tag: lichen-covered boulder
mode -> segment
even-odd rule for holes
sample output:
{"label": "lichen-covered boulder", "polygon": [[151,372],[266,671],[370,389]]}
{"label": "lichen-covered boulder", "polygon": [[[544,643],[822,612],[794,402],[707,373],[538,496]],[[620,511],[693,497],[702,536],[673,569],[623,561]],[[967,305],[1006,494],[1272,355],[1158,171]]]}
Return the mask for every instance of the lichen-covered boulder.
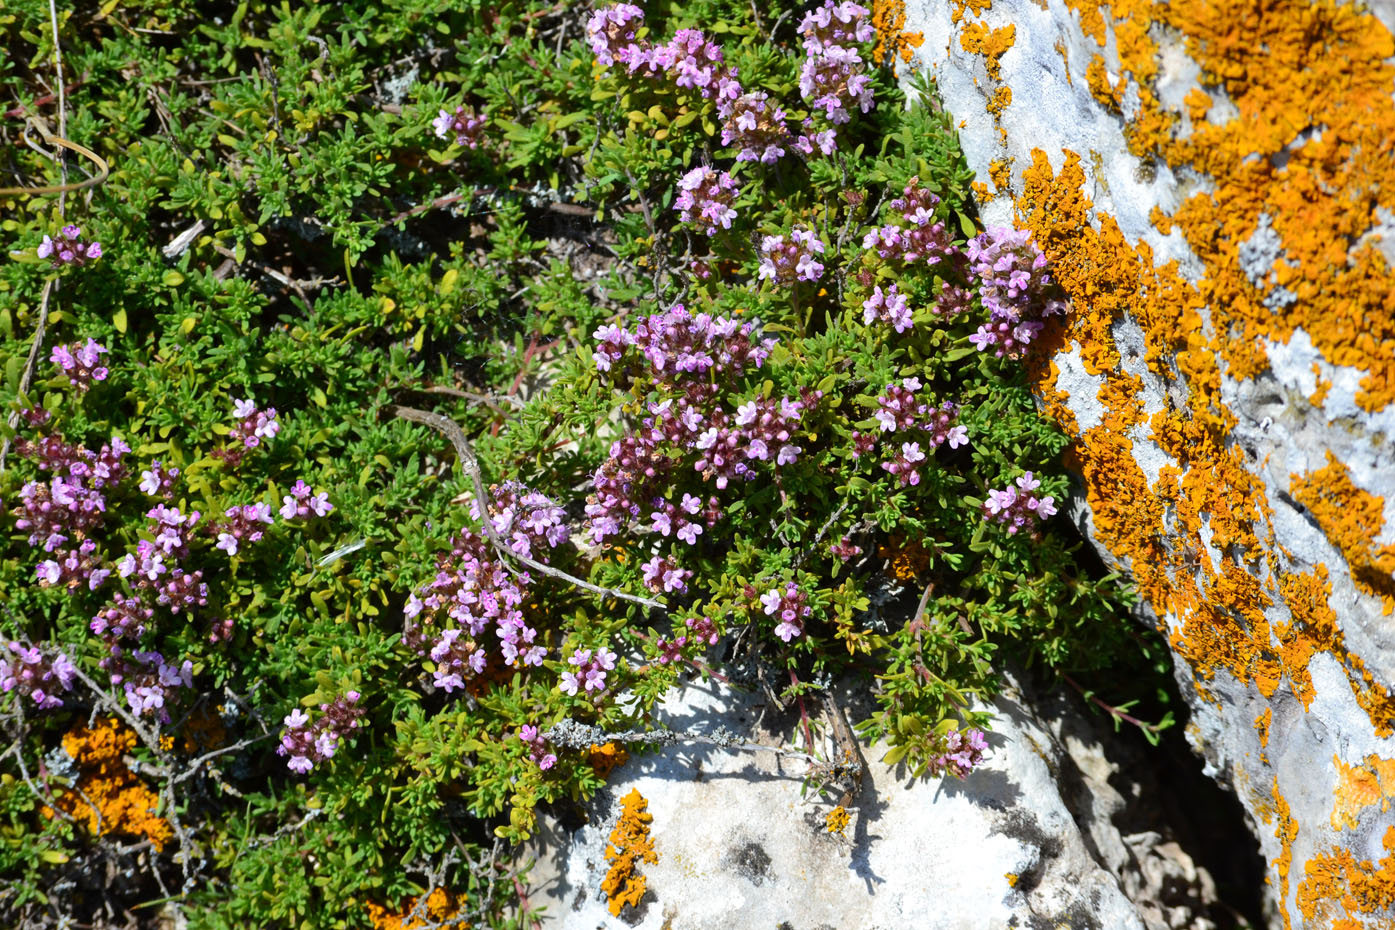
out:
{"label": "lichen-covered boulder", "polygon": [[[909,0],[903,27],[923,34],[911,66],[929,69],[958,125],[987,222],[1025,226],[1048,256],[1072,309],[1028,367],[1044,409],[1076,437],[1070,462],[1083,480],[1079,517],[1106,558],[1131,572],[1169,638],[1194,714],[1188,735],[1215,775],[1232,786],[1249,813],[1268,861],[1282,927],[1390,927],[1395,914],[1395,504],[1395,227],[1395,7],[1309,0]],[[879,3],[884,23],[899,3]]]}
{"label": "lichen-covered boulder", "polygon": [[[534,846],[529,905],[547,907],[545,925],[560,928],[669,928],[673,930],[744,930],[748,928],[980,930],[1071,926],[1080,930],[1211,930],[1215,890],[1210,878],[1174,840],[1134,767],[1114,761],[1076,709],[1011,685],[996,702],[988,759],[966,779],[911,779],[905,770],[880,763],[885,746],[866,749],[867,774],[845,799],[837,789],[820,796],[804,760],[763,751],[735,751],[690,742],[632,758],[610,774],[608,787],[586,806],[587,822],[568,826],[547,818]],[[689,686],[662,705],[661,723],[692,734],[724,731],[785,748],[802,741],[798,713],[782,721],[778,734],[769,731],[772,713],[763,698],[721,687]],[[828,735],[816,703],[808,707],[814,729]],[[827,758],[836,755],[833,745],[816,736]]]}

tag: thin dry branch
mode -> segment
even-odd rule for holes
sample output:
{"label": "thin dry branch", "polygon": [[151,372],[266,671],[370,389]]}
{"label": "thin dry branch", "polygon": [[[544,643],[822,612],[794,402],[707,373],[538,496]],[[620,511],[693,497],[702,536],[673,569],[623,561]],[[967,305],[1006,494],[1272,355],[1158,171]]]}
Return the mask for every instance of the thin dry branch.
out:
{"label": "thin dry branch", "polygon": [[481,514],[481,524],[485,534],[505,565],[512,570],[511,560],[515,560],[543,574],[560,580],[599,596],[617,598],[667,613],[667,606],[661,602],[614,589],[601,587],[524,555],[512,551],[499,536],[488,513],[488,498],[479,464],[472,447],[460,426],[448,417],[432,412],[397,405],[392,408],[397,417],[432,427],[447,437],[454,447],[462,467],[470,477]]}

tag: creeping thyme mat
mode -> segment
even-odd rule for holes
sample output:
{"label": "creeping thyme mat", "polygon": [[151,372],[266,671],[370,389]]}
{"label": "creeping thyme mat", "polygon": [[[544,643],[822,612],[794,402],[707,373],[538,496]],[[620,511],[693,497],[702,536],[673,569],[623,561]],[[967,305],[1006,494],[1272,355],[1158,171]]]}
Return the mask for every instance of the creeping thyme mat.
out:
{"label": "creeping thyme mat", "polygon": [[1020,364],[1065,307],[1027,233],[979,227],[953,128],[923,77],[901,90],[870,12],[848,1],[775,17],[737,0],[580,7],[542,2],[114,3],[78,10],[14,0],[0,16],[12,54],[0,63],[4,261],[0,266],[0,337],[4,344],[0,679],[0,924],[17,927],[154,925],[177,911],[191,928],[534,925],[513,845],[533,834],[540,809],[587,799],[627,754],[689,737],[651,730],[649,710],[683,680],[712,676],[766,691],[805,720],[787,746],[829,796],[828,829],[848,817],[820,777],[806,709],[835,678],[863,683],[877,710],[851,728],[914,776],[968,778],[986,754],[984,701],[996,690],[995,664],[1012,659],[1118,700],[1146,695],[1162,648],[1130,625],[1128,592],[1088,563],[1063,519],[1065,437],[1037,418]]}

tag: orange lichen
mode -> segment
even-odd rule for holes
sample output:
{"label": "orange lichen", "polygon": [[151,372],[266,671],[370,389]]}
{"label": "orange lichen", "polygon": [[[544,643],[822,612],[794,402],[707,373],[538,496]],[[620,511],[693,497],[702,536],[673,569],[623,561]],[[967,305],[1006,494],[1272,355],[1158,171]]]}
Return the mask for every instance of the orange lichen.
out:
{"label": "orange lichen", "polygon": [[1262,713],[1255,719],[1254,724],[1259,740],[1261,747],[1267,747],[1270,731],[1272,724],[1272,709],[1266,707]]}
{"label": "orange lichen", "polygon": [[[79,725],[64,735],[62,742],[65,750],[77,763],[80,773],[75,790],[66,790],[57,799],[58,806],[86,826],[91,833],[101,835],[117,834],[128,837],[148,839],[158,852],[174,836],[168,822],[156,815],[160,803],[158,797],[127,766],[122,758],[136,746],[136,735],[113,717],[98,721],[92,729]],[[52,816],[52,811],[45,809],[47,815]]]}
{"label": "orange lichen", "polygon": [[930,559],[929,553],[919,541],[913,540],[909,541],[899,534],[893,534],[887,541],[878,547],[878,557],[887,561],[886,573],[892,578],[901,582],[913,581],[927,569]]}
{"label": "orange lichen", "polygon": [[1336,830],[1357,828],[1363,810],[1378,805],[1381,813],[1388,811],[1395,796],[1395,760],[1386,760],[1372,753],[1361,765],[1347,765],[1334,755],[1333,762],[1338,777],[1334,790],[1334,805],[1331,817],[1332,828]]}
{"label": "orange lichen", "polygon": [[1053,48],[1061,58],[1068,86],[1073,86],[1073,80],[1070,71],[1067,49],[1063,40],[1058,38],[1054,44]]}
{"label": "orange lichen", "polygon": [[603,745],[591,744],[588,753],[587,760],[597,775],[604,779],[617,767],[624,764],[628,759],[628,754],[623,747],[614,742],[608,742]]}
{"label": "orange lichen", "polygon": [[[400,910],[394,912],[374,902],[368,902],[365,907],[375,930],[412,930],[439,925],[450,921],[458,915],[458,906],[453,896],[439,886],[429,893],[423,906],[418,910],[417,903],[419,899],[414,898],[405,903]],[[458,927],[468,928],[469,924],[454,924]]]}
{"label": "orange lichen", "polygon": [[1009,191],[1011,177],[1010,168],[1010,162],[1006,159],[996,159],[990,165],[989,173],[997,192]]}
{"label": "orange lichen", "polygon": [[989,203],[995,199],[995,195],[985,183],[976,180],[969,184],[976,200],[981,204]]}
{"label": "orange lichen", "polygon": [[850,815],[847,809],[840,805],[832,809],[825,817],[825,826],[828,833],[840,835],[844,834],[850,822]]}
{"label": "orange lichen", "polygon": [[1309,398],[1309,402],[1315,407],[1320,408],[1332,386],[1332,381],[1323,378],[1321,368],[1315,361],[1312,365],[1312,369],[1315,379],[1315,391]]}
{"label": "orange lichen", "polygon": [[[987,110],[995,119],[1000,118],[1002,113],[1011,102],[1012,98],[1012,92],[1010,87],[1004,85],[999,87],[993,92],[987,105]],[[997,184],[997,177],[993,179]]]}
{"label": "orange lichen", "polygon": [[636,872],[636,862],[658,863],[658,857],[648,830],[653,817],[647,811],[647,801],[635,788],[621,800],[622,812],[609,838],[604,857],[612,863],[602,884],[612,914],[618,917],[625,906],[637,907],[647,888],[646,878]]}
{"label": "orange lichen", "polygon": [[1011,24],[994,29],[981,22],[970,22],[965,25],[960,36],[960,46],[966,52],[983,56],[989,77],[996,81],[1001,79],[1001,57],[1015,44],[1015,25]]}
{"label": "orange lichen", "polygon": [[923,32],[902,32],[905,22],[906,14],[903,0],[874,0],[872,7],[872,23],[876,32],[876,40],[872,61],[879,62],[890,56],[893,66],[898,58],[902,63],[909,63],[914,55],[914,50],[924,43]]}
{"label": "orange lichen", "polygon": [[[1290,805],[1281,794],[1277,777],[1274,777],[1272,791],[1278,822],[1274,836],[1280,841],[1280,854],[1275,860],[1274,865],[1280,881],[1280,902],[1287,902],[1289,895],[1290,879],[1293,857],[1293,845],[1299,833],[1297,821],[1292,817]],[[1285,930],[1291,930],[1291,920],[1287,906],[1280,908]]]}
{"label": "orange lichen", "polygon": [[1193,88],[1186,95],[1183,101],[1192,122],[1196,124],[1205,120],[1213,104],[1213,100],[1209,94],[1199,88]]}
{"label": "orange lichen", "polygon": [[1293,474],[1290,479],[1292,496],[1308,509],[1326,536],[1338,549],[1349,565],[1353,581],[1359,590],[1382,598],[1385,615],[1395,611],[1395,544],[1375,548],[1374,541],[1382,531],[1384,498],[1370,494],[1355,485],[1347,468],[1328,450],[1326,466],[1307,475]]}
{"label": "orange lichen", "polygon": [[[1339,920],[1349,921],[1348,926],[1360,928],[1390,928],[1391,922],[1381,917],[1395,907],[1395,826],[1389,826],[1384,833],[1383,846],[1387,854],[1377,861],[1359,860],[1349,849],[1335,848],[1311,858],[1305,865],[1304,876],[1297,889],[1297,905],[1306,920],[1330,923]],[[1362,916],[1373,918],[1372,922],[1356,920]]]}
{"label": "orange lichen", "polygon": [[991,8],[991,0],[951,0],[951,22],[956,25],[963,21],[966,10],[973,13],[977,17]]}
{"label": "orange lichen", "polygon": [[220,747],[226,742],[227,734],[220,717],[216,710],[206,705],[201,705],[188,716],[182,729],[182,747],[185,753],[192,754],[202,753]]}
{"label": "orange lichen", "polygon": [[[1264,360],[1258,344],[1265,338],[1285,342],[1301,327],[1328,362],[1365,371],[1356,401],[1368,410],[1380,410],[1395,396],[1395,276],[1365,235],[1378,202],[1391,207],[1390,191],[1395,190],[1395,110],[1391,98],[1395,41],[1382,23],[1359,6],[1331,0],[1271,0],[1260,11],[1248,0],[1172,3],[1161,0],[1067,0],[1081,18],[1081,28],[1105,50],[1111,22],[1120,79],[1110,82],[1102,54],[1094,57],[1086,74],[1093,96],[1116,112],[1131,87],[1138,95],[1124,134],[1131,152],[1142,157],[1161,156],[1173,169],[1190,168],[1213,179],[1214,190],[1193,194],[1172,218],[1207,269],[1199,289],[1209,303],[1219,340],[1216,347],[1238,378],[1257,373]],[[1186,139],[1173,138],[1181,114],[1164,107],[1152,86],[1157,78],[1160,28],[1182,36],[1187,51],[1202,68],[1203,78],[1232,100],[1239,116],[1219,125],[1207,121],[1212,95],[1193,89],[1182,101],[1193,127]],[[1299,299],[1277,313],[1240,270],[1236,252],[1254,231],[1261,213],[1270,216],[1284,247],[1284,260],[1275,266],[1276,283],[1293,291]]]}

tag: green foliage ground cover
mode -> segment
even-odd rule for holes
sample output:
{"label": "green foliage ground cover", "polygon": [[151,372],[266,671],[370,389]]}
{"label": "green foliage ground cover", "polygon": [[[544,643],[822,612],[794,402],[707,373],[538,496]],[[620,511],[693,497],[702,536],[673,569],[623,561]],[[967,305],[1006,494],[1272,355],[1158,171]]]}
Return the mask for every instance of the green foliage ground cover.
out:
{"label": "green foliage ground cover", "polygon": [[[946,772],[948,743],[985,722],[973,703],[995,692],[994,664],[1009,659],[1113,682],[1149,665],[1116,580],[1091,572],[1061,517],[1014,532],[985,516],[985,501],[1030,472],[1057,502],[1065,498],[1064,437],[1037,417],[1017,360],[977,350],[968,338],[988,319],[967,260],[902,261],[862,246],[869,229],[909,225],[892,202],[911,189],[935,194],[934,217],[961,249],[979,232],[953,127],[922,81],[910,107],[888,66],[867,67],[875,107],[832,125],[800,96],[800,21],[724,0],[651,5],[639,41],[662,42],[682,28],[703,28],[751,90],[783,105],[788,126],[837,131],[837,151],[742,162],[723,140],[719,102],[692,86],[598,63],[584,31],[590,11],[567,4],[388,0],[299,5],[112,2],[59,11],[65,133],[110,163],[110,177],[85,191],[4,196],[0,272],[1,401],[15,414],[6,432],[0,626],[4,641],[70,658],[82,674],[49,710],[16,691],[0,698],[10,750],[0,757],[0,922],[18,926],[150,916],[175,900],[193,927],[356,927],[430,888],[449,888],[470,921],[515,925],[521,916],[507,844],[530,834],[538,806],[585,798],[603,782],[585,755],[539,736],[566,719],[615,731],[648,727],[652,705],[685,677],[716,672],[798,704],[841,675],[862,676],[880,708],[858,728],[918,774]],[[693,437],[650,448],[643,511],[595,543],[596,484],[616,444],[687,406],[738,431],[743,409],[786,419],[789,434],[727,484]],[[126,476],[100,490],[105,510],[69,541],[94,543],[86,571],[112,571],[103,584],[42,582],[50,556],[17,521],[43,472],[43,437],[94,450],[124,440]],[[32,116],[60,127],[49,4],[17,0],[0,12],[11,55],[0,63],[4,185],[61,184]],[[157,849],[141,834],[99,834],[50,808],[73,811],[85,771],[62,747],[63,735],[112,716],[139,735],[127,766],[147,783],[175,834]],[[747,333],[764,358],[693,374],[661,368],[623,343],[679,303],[674,333],[703,313]],[[507,544],[517,530],[547,566],[616,593],[598,595],[497,551],[470,513],[475,487],[443,433],[397,415],[400,407],[434,410],[462,426],[493,496],[537,492],[550,503],[495,517]],[[157,504],[198,513],[159,580],[195,570],[207,593],[177,612],[119,561],[158,544]],[[734,174],[736,220],[711,234],[679,219],[679,180],[703,165]],[[937,442],[916,426],[881,438],[882,397],[909,378],[930,409],[952,402],[968,443]],[[421,599],[471,567],[437,592],[506,596],[535,661],[514,658],[491,623],[476,629]],[[130,679],[171,668],[155,708],[113,678],[113,640],[92,628],[119,593],[151,611],[138,633],[119,641]],[[762,244],[798,228],[822,245],[817,281],[761,277]],[[107,376],[78,391],[48,353],[92,339],[107,347]],[[356,719],[304,774],[275,751],[285,735],[326,725]],[[103,245],[99,261],[59,269],[37,251],[67,223]],[[915,315],[905,331],[864,315],[863,302],[895,285]],[[435,135],[432,121],[459,108],[486,116],[475,148]],[[272,410],[279,430],[248,449],[241,409]],[[520,527],[535,513],[560,514],[571,535],[555,544]],[[883,467],[912,439],[924,448],[913,485]],[[300,480],[333,507],[281,516]],[[139,486],[155,461],[180,470],[164,496]],[[967,288],[973,303],[947,318],[944,287]],[[27,391],[20,390],[41,314],[46,328]],[[257,540],[228,511],[261,505]],[[694,529],[657,532],[650,504]],[[221,733],[212,749],[190,736],[214,718]]]}

